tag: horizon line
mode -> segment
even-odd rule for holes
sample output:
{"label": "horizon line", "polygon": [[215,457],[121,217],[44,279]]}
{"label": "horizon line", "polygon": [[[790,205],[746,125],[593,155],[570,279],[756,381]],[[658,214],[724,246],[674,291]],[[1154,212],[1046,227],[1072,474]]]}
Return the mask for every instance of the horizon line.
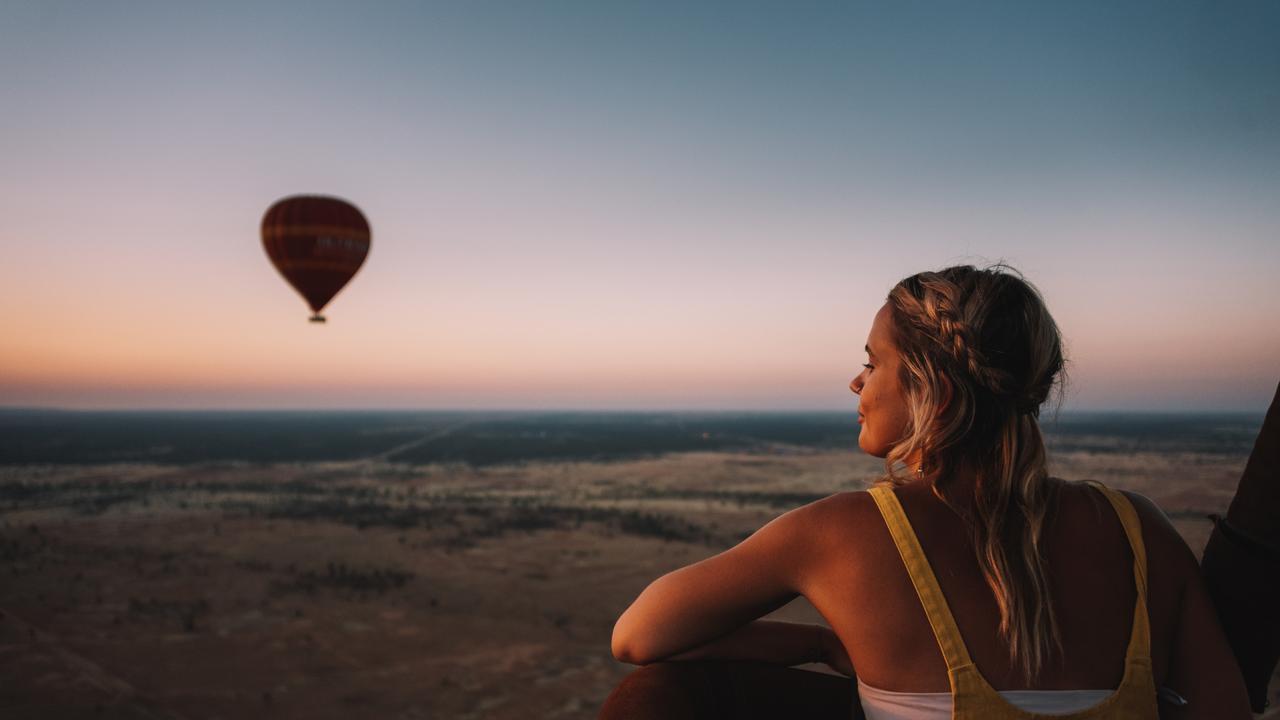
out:
{"label": "horizon line", "polygon": [[[416,413],[485,414],[552,414],[556,413],[607,414],[842,414],[848,412],[856,418],[856,406],[848,411],[828,408],[630,408],[551,407],[476,408],[312,407],[165,407],[161,406],[139,407],[90,407],[11,405],[0,404],[0,413],[35,412],[64,413],[156,413],[195,414],[230,413],[239,414],[306,413],[324,414],[355,413],[409,414]],[[1090,413],[1109,414],[1174,415],[1246,415],[1263,417],[1266,409],[1163,409],[1123,407],[1079,407],[1043,413],[1039,418],[1042,423],[1052,421],[1054,416]]]}

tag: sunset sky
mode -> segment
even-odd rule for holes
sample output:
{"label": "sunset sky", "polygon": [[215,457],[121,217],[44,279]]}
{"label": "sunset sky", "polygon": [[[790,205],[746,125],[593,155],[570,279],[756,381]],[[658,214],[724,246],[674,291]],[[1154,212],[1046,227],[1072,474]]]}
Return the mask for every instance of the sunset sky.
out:
{"label": "sunset sky", "polygon": [[[616,2],[298,3],[6,2],[0,13],[0,405],[87,408],[318,408],[849,409],[871,319],[890,287],[907,274],[961,262],[1009,261],[1041,289],[1066,336],[1072,376],[1066,409],[1263,410],[1280,376],[1280,2],[882,3]],[[275,199],[302,192],[339,195],[362,207],[374,231],[365,267],[312,325],[305,304],[268,263],[258,234],[261,215]]]}

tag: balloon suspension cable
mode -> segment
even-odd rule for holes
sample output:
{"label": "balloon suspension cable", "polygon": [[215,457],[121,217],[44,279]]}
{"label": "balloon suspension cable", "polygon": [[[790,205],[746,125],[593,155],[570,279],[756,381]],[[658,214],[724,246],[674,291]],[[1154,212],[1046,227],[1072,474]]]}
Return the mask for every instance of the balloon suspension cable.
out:
{"label": "balloon suspension cable", "polygon": [[308,320],[313,323],[326,323],[326,318],[318,313],[313,315]]}

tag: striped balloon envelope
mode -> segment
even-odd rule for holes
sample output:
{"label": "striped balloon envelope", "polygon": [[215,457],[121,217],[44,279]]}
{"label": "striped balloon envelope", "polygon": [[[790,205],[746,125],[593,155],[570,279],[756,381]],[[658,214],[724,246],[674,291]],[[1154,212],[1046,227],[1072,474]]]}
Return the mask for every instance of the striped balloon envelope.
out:
{"label": "striped balloon envelope", "polygon": [[367,220],[355,206],[341,199],[322,196],[291,196],[278,201],[268,209],[262,220],[261,229],[262,241],[268,257],[287,282],[301,294],[312,310],[311,322],[325,322],[321,311],[348,282],[362,265],[370,249],[371,231]]}

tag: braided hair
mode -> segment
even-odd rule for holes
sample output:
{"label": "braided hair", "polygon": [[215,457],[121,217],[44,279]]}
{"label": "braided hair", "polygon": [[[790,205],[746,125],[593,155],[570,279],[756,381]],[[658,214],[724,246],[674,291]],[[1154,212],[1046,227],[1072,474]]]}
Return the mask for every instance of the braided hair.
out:
{"label": "braided hair", "polygon": [[[1040,409],[1056,388],[1060,399],[1065,363],[1059,331],[1037,290],[1010,267],[1000,264],[983,269],[963,265],[917,274],[900,281],[888,295],[893,330],[902,360],[901,370],[910,416],[907,434],[886,456],[887,481],[898,485],[916,479],[897,470],[910,455],[924,460],[919,472],[932,484],[933,492],[966,519],[982,574],[998,602],[1001,634],[1009,646],[1011,661],[1030,684],[1052,656],[1062,657],[1061,635],[1051,600],[1049,578],[1040,543],[1056,485],[1048,480],[1045,448],[1038,421]],[[955,486],[959,477],[972,478],[972,485]]]}

